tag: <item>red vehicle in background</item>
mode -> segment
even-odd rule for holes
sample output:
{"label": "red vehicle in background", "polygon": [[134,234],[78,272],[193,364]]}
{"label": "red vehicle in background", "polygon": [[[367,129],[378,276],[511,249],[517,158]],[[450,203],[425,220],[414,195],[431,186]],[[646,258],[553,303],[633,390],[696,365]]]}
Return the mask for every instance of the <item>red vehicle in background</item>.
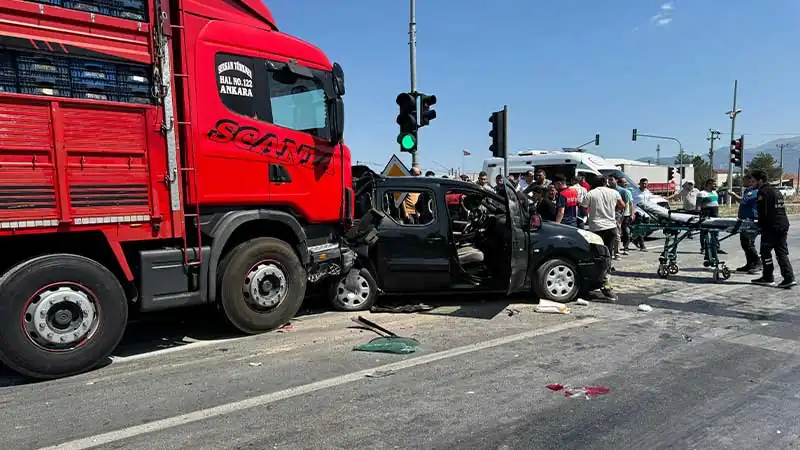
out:
{"label": "red vehicle in background", "polygon": [[308,285],[347,272],[355,257],[339,238],[351,222],[353,200],[350,151],[342,144],[344,77],[341,67],[314,46],[279,31],[268,8],[259,0],[2,0],[0,10],[0,361],[20,373],[39,378],[53,378],[86,371],[103,362],[120,342],[130,311],[144,312],[201,304],[215,304],[233,326],[249,334],[275,329],[293,317],[301,306]]}

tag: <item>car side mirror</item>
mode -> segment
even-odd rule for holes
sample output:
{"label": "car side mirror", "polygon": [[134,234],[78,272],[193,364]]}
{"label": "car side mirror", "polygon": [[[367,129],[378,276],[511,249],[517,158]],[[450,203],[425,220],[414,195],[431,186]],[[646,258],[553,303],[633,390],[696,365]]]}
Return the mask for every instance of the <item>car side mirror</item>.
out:
{"label": "car side mirror", "polygon": [[541,229],[542,221],[541,216],[537,214],[532,214],[530,218],[529,229],[531,231],[537,231]]}

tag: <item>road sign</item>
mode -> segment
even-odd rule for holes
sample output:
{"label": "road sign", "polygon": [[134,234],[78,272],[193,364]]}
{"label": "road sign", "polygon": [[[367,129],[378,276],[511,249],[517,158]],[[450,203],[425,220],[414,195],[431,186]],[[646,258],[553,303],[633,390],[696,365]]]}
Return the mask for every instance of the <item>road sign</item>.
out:
{"label": "road sign", "polygon": [[[381,175],[387,177],[406,176],[410,176],[411,172],[396,155],[393,155],[383,170]],[[395,207],[399,208],[407,195],[407,193],[394,193]]]}

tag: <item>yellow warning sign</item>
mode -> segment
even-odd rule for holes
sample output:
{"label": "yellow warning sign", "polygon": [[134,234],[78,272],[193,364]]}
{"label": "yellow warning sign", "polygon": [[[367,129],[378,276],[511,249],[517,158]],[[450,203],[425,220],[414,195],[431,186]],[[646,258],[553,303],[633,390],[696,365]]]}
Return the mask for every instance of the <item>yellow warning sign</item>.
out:
{"label": "yellow warning sign", "polygon": [[[410,171],[396,155],[392,155],[392,156],[382,172],[381,175],[386,177],[407,176],[411,175]],[[395,207],[399,208],[408,193],[394,193]]]}
{"label": "yellow warning sign", "polygon": [[411,175],[410,171],[396,155],[392,155],[389,161],[383,170],[381,176],[409,176]]}

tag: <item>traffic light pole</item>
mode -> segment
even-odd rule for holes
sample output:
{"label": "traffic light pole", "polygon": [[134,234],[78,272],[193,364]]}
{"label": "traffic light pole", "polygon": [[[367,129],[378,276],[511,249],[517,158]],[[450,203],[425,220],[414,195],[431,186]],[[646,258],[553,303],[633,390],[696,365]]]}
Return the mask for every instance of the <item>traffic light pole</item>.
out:
{"label": "traffic light pole", "polygon": [[[417,91],[416,66],[416,0],[410,0],[409,38],[410,64],[410,86],[412,95],[415,95]],[[412,153],[412,167],[419,167],[418,153],[419,149],[419,145],[417,141],[416,151]]]}
{"label": "traffic light pole", "polygon": [[[735,80],[734,84],[733,101],[733,106],[729,114],[731,121],[731,142],[735,141],[735,126],[736,116],[738,115],[737,106],[738,80]],[[729,155],[728,179],[727,182],[727,189],[729,193],[732,192],[733,170],[733,162]],[[728,204],[731,204],[731,196],[728,194]],[[744,167],[744,158],[742,153],[742,167]],[[730,153],[732,153],[732,148]]]}
{"label": "traffic light pole", "polygon": [[[683,178],[683,174],[685,174],[684,153],[684,149],[680,140],[674,137],[645,134],[639,133],[637,131],[636,136],[639,137],[646,137],[655,139],[670,140],[676,142],[679,146],[679,159],[680,165],[679,165],[682,176],[681,183],[684,182]],[[660,156],[658,158],[660,161]],[[657,151],[660,153],[660,150]]]}
{"label": "traffic light pole", "polygon": [[503,113],[504,117],[503,138],[503,142],[504,152],[503,150],[504,158],[504,175],[507,179],[509,177],[508,168],[508,106],[504,104]]}

